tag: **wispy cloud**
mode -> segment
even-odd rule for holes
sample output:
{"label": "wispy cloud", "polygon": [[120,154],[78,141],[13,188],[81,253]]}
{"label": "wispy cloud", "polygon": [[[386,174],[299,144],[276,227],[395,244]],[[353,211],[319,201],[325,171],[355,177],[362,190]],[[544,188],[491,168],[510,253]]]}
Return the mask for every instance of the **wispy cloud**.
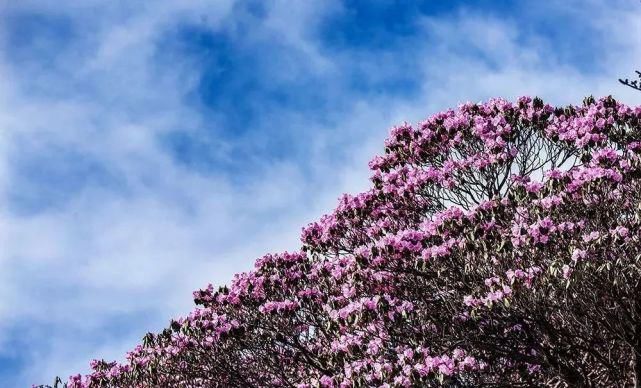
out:
{"label": "wispy cloud", "polygon": [[[467,100],[535,93],[555,103],[576,103],[586,94],[612,94],[630,103],[641,103],[641,96],[616,84],[616,78],[632,72],[641,55],[641,5],[634,2],[556,2],[543,6],[533,2],[506,9],[469,7],[398,9],[363,9],[348,2],[245,2],[165,1],[153,3],[71,2],[66,4],[26,1],[0,7],[2,53],[0,59],[0,305],[0,380],[13,387],[48,381],[54,375],[86,370],[87,361],[96,357],[119,358],[147,331],[160,329],[171,316],[190,310],[190,291],[207,283],[226,283],[235,272],[249,269],[254,259],[266,252],[297,248],[300,227],[332,208],[340,192],[355,192],[367,187],[366,161],[380,149],[388,126],[403,121],[417,121],[429,114]],[[564,21],[548,28],[545,23],[549,17]]]}

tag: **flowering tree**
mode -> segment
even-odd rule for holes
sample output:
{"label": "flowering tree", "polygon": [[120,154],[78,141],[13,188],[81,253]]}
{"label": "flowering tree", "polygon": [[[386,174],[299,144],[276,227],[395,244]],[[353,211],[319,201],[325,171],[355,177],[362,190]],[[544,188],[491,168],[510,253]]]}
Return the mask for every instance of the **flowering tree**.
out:
{"label": "flowering tree", "polygon": [[267,255],[257,260],[253,271],[236,275],[230,285],[216,289],[211,285],[193,294],[197,307],[189,316],[173,320],[164,332],[146,335],[141,344],[128,353],[126,363],[93,361],[91,375],[70,377],[66,387],[292,387],[539,386],[641,386],[641,107],[631,108],[610,98],[587,98],[582,105],[556,108],[525,96],[514,103],[497,98],[481,104],[468,104],[435,115],[413,127],[407,124],[392,128],[383,154],[370,161],[372,188],[362,194],[343,196],[334,212],[303,228],[301,251]]}

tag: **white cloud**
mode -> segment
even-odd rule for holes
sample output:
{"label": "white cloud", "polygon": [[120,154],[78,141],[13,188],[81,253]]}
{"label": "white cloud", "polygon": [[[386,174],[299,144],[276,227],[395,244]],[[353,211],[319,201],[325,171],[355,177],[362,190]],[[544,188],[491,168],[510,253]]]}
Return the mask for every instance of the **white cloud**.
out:
{"label": "white cloud", "polygon": [[[601,3],[595,2],[578,3],[570,2],[565,4],[575,17],[590,24],[598,36],[585,36],[584,40],[599,39],[607,42],[591,53],[591,65],[603,71],[584,72],[575,64],[562,62],[553,41],[547,41],[529,31],[520,31],[518,20],[505,20],[463,11],[452,19],[425,19],[425,28],[437,37],[437,44],[428,51],[435,60],[426,62],[424,70],[425,80],[425,96],[431,100],[447,106],[453,106],[462,101],[484,99],[495,96],[500,96],[512,99],[521,95],[538,95],[550,103],[561,104],[577,104],[587,95],[603,96],[611,94],[622,101],[632,104],[641,103],[641,94],[618,84],[617,79],[632,72],[635,67],[641,66],[638,60],[641,44],[636,37],[641,35],[641,5],[635,8],[621,7],[604,8]],[[546,31],[538,31],[543,37]],[[598,19],[591,15],[599,15]]]}

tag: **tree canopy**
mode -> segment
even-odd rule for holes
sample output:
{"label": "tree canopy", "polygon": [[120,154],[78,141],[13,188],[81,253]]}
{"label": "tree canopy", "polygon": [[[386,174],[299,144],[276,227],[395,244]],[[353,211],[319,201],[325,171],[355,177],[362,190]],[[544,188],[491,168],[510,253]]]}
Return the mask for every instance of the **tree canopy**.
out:
{"label": "tree canopy", "polygon": [[310,387],[551,386],[641,386],[641,107],[631,108],[611,98],[586,98],[580,106],[552,107],[538,98],[521,97],[515,103],[496,98],[479,104],[468,103],[434,115],[416,125],[404,124],[392,128],[383,154],[370,160],[372,188],[357,195],[343,195],[334,211],[302,229],[300,251],[266,255],[256,261],[253,271],[237,274],[227,287],[208,286],[193,293],[197,306],[189,316],[176,319],[162,332],[146,335],[124,362],[93,361],[90,375],[69,377],[67,387]]}

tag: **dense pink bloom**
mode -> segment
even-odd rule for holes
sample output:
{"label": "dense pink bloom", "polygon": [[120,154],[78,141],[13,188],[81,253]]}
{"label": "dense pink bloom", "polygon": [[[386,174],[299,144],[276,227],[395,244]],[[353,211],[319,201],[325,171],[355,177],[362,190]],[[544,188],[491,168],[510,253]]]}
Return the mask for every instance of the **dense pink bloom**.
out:
{"label": "dense pink bloom", "polygon": [[638,297],[641,217],[641,107],[630,108],[610,98],[584,100],[584,105],[554,108],[537,98],[521,97],[514,103],[499,98],[438,113],[414,126],[407,123],[392,128],[383,155],[371,159],[372,187],[360,195],[342,195],[335,210],[303,228],[300,251],[266,255],[256,261],[254,270],[236,275],[227,287],[209,286],[193,293],[199,307],[158,334],[148,334],[123,362],[93,361],[88,376],[70,376],[67,387],[235,387],[256,386],[311,387],[516,386],[627,386],[641,371],[634,369],[635,356],[630,344],[641,343]]}

